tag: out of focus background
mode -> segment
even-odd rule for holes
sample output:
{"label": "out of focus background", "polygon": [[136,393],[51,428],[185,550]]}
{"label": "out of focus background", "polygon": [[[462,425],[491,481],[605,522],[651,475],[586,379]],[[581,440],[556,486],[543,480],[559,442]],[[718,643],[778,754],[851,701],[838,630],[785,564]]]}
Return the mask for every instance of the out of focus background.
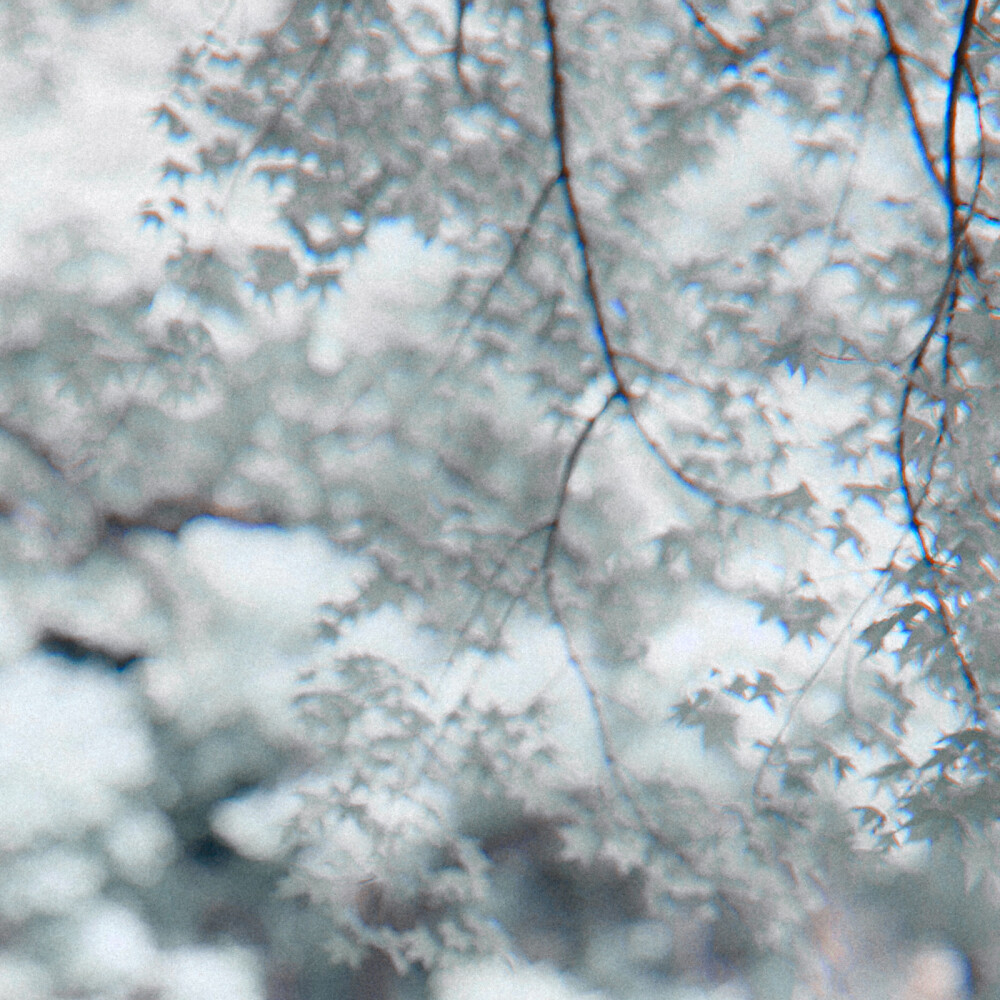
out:
{"label": "out of focus background", "polygon": [[[181,183],[190,168],[167,104],[179,62],[218,32],[236,47],[282,16],[277,4],[204,0],[11,0],[0,9],[0,601],[0,1000],[103,998],[119,1000],[570,1000],[587,997],[675,1000],[804,1000],[815,996],[947,1000],[1000,997],[1000,887],[988,852],[963,851],[960,841],[902,844],[887,861],[863,835],[813,829],[838,882],[813,885],[804,869],[772,884],[775,909],[793,881],[810,903],[789,902],[788,940],[754,925],[754,900],[707,892],[705,871],[651,914],[656,888],[640,838],[570,836],[567,817],[605,769],[592,702],[559,630],[531,610],[503,611],[505,648],[492,657],[458,657],[397,592],[423,572],[416,540],[413,566],[398,566],[377,613],[362,615],[354,604],[386,574],[391,544],[358,552],[345,516],[330,530],[329,491],[350,512],[352,474],[397,512],[433,473],[418,463],[397,469],[387,439],[326,458],[311,419],[353,432],[383,415],[344,356],[417,355],[438,331],[455,255],[399,220],[374,228],[329,297],[306,297],[287,285],[268,198],[233,181]],[[614,688],[610,711],[637,703],[666,715],[721,671],[747,706],[742,717],[716,715],[717,729],[620,725],[632,772],[696,790],[684,818],[697,827],[700,803],[738,799],[785,716],[763,675],[792,692],[819,667],[826,650],[697,577],[677,581],[639,669]],[[247,240],[258,249],[259,281],[242,326],[219,311],[210,336],[185,318],[196,279],[163,284],[180,239],[173,220],[198,216],[191,231]],[[789,167],[788,136],[770,118],[748,116],[716,174],[684,179],[674,200],[713,190],[757,197],[739,162],[751,156],[772,179]],[[626,516],[665,536],[671,530],[645,488],[648,458],[616,465],[611,439],[603,439],[578,491],[589,499],[613,476],[634,502]],[[854,581],[898,542],[898,525],[868,512],[866,557],[847,544],[823,571],[844,574],[845,604],[866,590]],[[384,803],[343,763],[343,747],[383,747],[415,791]],[[408,845],[413,830],[453,824],[462,837],[430,836],[435,858],[385,847],[351,811],[379,816],[386,842]],[[532,435],[527,374],[498,404],[514,448]],[[729,209],[722,194],[671,248],[680,268]],[[738,834],[718,877],[768,864],[768,848]],[[788,413],[838,406],[837,395],[787,378]],[[931,703],[912,729],[914,745],[931,745],[955,709]],[[460,874],[429,903],[408,881],[410,867]],[[461,744],[455,773],[486,775],[449,786],[431,766]],[[477,720],[467,743],[447,736],[459,709]],[[468,459],[504,481],[504,451]],[[324,680],[333,645],[354,681]],[[517,722],[545,704],[545,741]],[[351,803],[334,823],[320,806],[339,797]],[[567,411],[574,419],[596,412],[599,393]],[[728,830],[713,811],[711,839],[725,848]],[[416,717],[434,740],[407,742]],[[585,540],[593,526],[581,519],[569,533]],[[544,786],[545,764],[568,776]]]}

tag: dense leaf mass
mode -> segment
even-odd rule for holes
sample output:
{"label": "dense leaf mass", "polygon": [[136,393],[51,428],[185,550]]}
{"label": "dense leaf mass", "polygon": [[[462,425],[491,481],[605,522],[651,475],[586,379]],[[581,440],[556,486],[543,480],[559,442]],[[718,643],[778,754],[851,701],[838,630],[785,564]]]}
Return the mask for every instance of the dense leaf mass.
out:
{"label": "dense leaf mass", "polygon": [[[1000,476],[1000,362],[994,349],[998,166],[996,15],[984,3],[640,0],[426,3],[293,0],[264,29],[242,32],[228,15],[176,59],[170,91],[150,114],[170,144],[159,189],[141,212],[169,247],[160,279],[139,288],[81,280],[73,262],[92,253],[72,226],[34,237],[49,267],[1,276],[0,545],[14,565],[84,564],[111,551],[159,579],[171,625],[144,635],[167,664],[202,654],[177,630],[182,603],[156,531],[193,539],[201,516],[314,530],[357,568],[353,585],[329,594],[294,696],[303,729],[262,743],[292,759],[302,807],[284,823],[295,849],[285,889],[320,908],[329,953],[370,977],[439,975],[461,957],[507,954],[569,968],[594,986],[632,996],[669,977],[746,975],[778,960],[802,996],[824,995],[824,975],[860,993],[874,988],[820,923],[860,885],[889,884],[907,842],[958,850],[970,887],[983,881],[996,845]],[[587,948],[624,926],[660,935],[621,985]],[[704,663],[685,658],[683,630],[693,614],[714,638]],[[181,718],[182,685],[152,668],[148,689]],[[702,927],[712,961],[669,947],[685,927]],[[256,718],[241,694],[208,729]],[[980,961],[983,997],[1000,982]],[[192,834],[191,856],[217,856]]]}

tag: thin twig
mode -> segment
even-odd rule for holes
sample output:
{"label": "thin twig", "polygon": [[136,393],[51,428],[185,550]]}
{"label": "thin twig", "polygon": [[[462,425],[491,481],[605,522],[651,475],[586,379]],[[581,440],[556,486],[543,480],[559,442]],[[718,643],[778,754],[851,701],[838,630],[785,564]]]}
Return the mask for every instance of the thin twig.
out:
{"label": "thin twig", "polygon": [[462,61],[464,53],[464,23],[465,13],[472,0],[455,0],[456,18],[456,25],[453,58],[456,79],[466,94],[471,92],[462,67]]}
{"label": "thin twig", "polygon": [[607,397],[598,412],[588,419],[575,441],[565,460],[553,516],[547,527],[549,532],[540,567],[542,573],[548,573],[554,554],[556,541],[568,497],[569,485],[585,444],[598,422],[608,410],[611,404],[617,397],[617,393],[611,393]]}
{"label": "thin twig", "polygon": [[880,23],[887,48],[887,55],[893,65],[903,98],[903,103],[908,115],[925,166],[939,189],[943,192],[945,188],[945,179],[939,166],[932,156],[925,132],[925,127],[919,116],[916,95],[902,60],[907,54],[899,42],[888,14],[881,0],[875,0],[874,9],[876,16]]}
{"label": "thin twig", "polygon": [[[944,339],[942,358],[942,378],[947,385],[951,370],[950,327],[957,303],[960,287],[960,262],[964,248],[973,251],[967,244],[966,231],[973,214],[983,171],[982,141],[977,175],[976,193],[970,201],[970,211],[963,217],[960,207],[957,161],[957,112],[963,76],[969,80],[978,105],[978,92],[968,65],[968,54],[975,22],[977,0],[967,0],[952,65],[945,118],[945,174],[941,185],[948,206],[950,251],[947,273],[933,313],[930,325],[913,356],[901,397],[896,454],[898,473],[910,530],[917,543],[921,559],[930,571],[930,594],[935,606],[935,611],[959,664],[964,681],[973,699],[973,707],[978,716],[981,709],[982,691],[974,669],[964,649],[944,591],[946,569],[933,549],[933,534],[921,513],[921,507],[930,494],[936,460],[950,432],[947,400],[942,401],[944,407],[923,490],[918,499],[908,468],[906,429],[918,373],[922,370],[931,343],[938,334]],[[878,7],[892,53],[894,43],[891,27],[883,9]],[[918,131],[923,149],[925,144],[922,133]],[[911,100],[903,86],[907,104]]]}
{"label": "thin twig", "polygon": [[585,281],[586,296],[595,321],[595,330],[607,368],[612,377],[617,392],[626,402],[631,398],[628,389],[618,370],[617,360],[608,337],[608,326],[604,315],[602,298],[598,289],[589,238],[576,197],[571,171],[569,143],[569,128],[565,104],[563,70],[557,24],[551,0],[541,0],[550,50],[550,78],[552,114],[554,128],[553,139],[556,149],[559,168],[557,180],[564,192],[571,229],[578,248]]}
{"label": "thin twig", "polygon": [[644,426],[637,412],[638,399],[632,391],[621,370],[619,356],[611,342],[587,228],[575,193],[569,144],[569,127],[565,99],[565,83],[557,23],[551,0],[541,0],[550,51],[550,79],[554,143],[556,150],[559,169],[556,180],[563,189],[571,231],[578,250],[584,277],[585,296],[594,320],[594,329],[605,365],[615,388],[615,396],[624,402],[631,422],[643,441],[666,470],[682,484],[716,506],[744,513],[754,513],[742,503],[723,497],[717,489],[693,477],[675,462]]}
{"label": "thin twig", "polygon": [[978,0],[966,0],[959,36],[954,55],[951,75],[949,80],[946,119],[945,159],[947,183],[946,187],[951,210],[950,221],[951,252],[954,258],[960,240],[971,214],[962,222],[959,207],[958,175],[956,157],[956,141],[958,102],[961,96],[961,81],[963,76],[971,77],[968,67],[968,54],[974,28]]}
{"label": "thin twig", "polygon": [[682,0],[683,5],[697,25],[704,32],[719,46],[734,56],[743,57],[747,54],[746,48],[728,39],[712,25],[708,19],[695,5],[691,0]]}
{"label": "thin twig", "polygon": [[495,275],[488,286],[480,296],[475,307],[468,315],[459,332],[466,332],[482,315],[491,298],[498,288],[506,279],[516,263],[525,244],[531,235],[554,187],[560,179],[556,176],[549,179],[540,190],[523,226],[513,242],[504,265]]}

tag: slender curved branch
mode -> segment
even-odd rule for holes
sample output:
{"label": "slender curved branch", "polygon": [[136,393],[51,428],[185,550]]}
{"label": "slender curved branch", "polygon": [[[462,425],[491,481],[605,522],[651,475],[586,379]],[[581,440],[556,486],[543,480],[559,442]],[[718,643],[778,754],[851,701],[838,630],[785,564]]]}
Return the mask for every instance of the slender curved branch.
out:
{"label": "slender curved branch", "polygon": [[613,380],[617,392],[627,403],[632,397],[618,369],[617,360],[608,337],[608,325],[604,314],[602,298],[598,288],[590,242],[575,192],[570,161],[568,120],[565,104],[565,83],[557,23],[551,0],[541,0],[550,52],[549,62],[552,110],[554,129],[553,139],[557,154],[559,170],[557,180],[564,192],[569,220],[578,249],[584,274],[586,296],[595,321],[595,333],[599,341],[605,364]]}
{"label": "slender curved branch", "polygon": [[576,194],[571,164],[570,135],[565,99],[565,80],[556,18],[551,0],[541,0],[550,54],[550,79],[554,145],[557,153],[558,173],[555,180],[563,189],[571,231],[578,250],[584,277],[584,293],[594,320],[594,328],[605,366],[614,386],[613,398],[620,398],[626,406],[630,420],[643,441],[666,470],[683,485],[716,506],[753,514],[752,510],[739,502],[722,496],[715,488],[694,478],[672,459],[644,426],[637,411],[638,400],[621,371],[619,355],[610,341],[609,328],[597,279],[590,238]]}
{"label": "slender curved branch", "polygon": [[464,41],[464,20],[466,12],[472,0],[455,0],[456,23],[453,59],[456,78],[463,90],[468,94],[469,87],[463,71]]}
{"label": "slender curved branch", "polygon": [[[897,469],[910,530],[917,543],[921,559],[930,572],[930,594],[939,620],[956,657],[966,686],[972,696],[976,715],[981,711],[982,691],[975,672],[959,636],[956,622],[945,595],[946,568],[934,550],[933,532],[920,511],[930,492],[936,461],[950,430],[947,402],[939,423],[938,435],[933,448],[924,486],[920,496],[910,474],[907,453],[906,429],[918,373],[923,370],[929,347],[937,335],[943,337],[942,378],[947,385],[952,371],[950,328],[959,296],[963,249],[969,252],[974,274],[979,260],[966,238],[968,224],[973,216],[984,170],[981,140],[975,195],[970,200],[969,211],[962,215],[957,162],[957,113],[964,76],[968,81],[979,109],[979,94],[967,62],[979,0],[966,0],[949,80],[945,124],[944,177],[933,168],[922,131],[915,125],[922,151],[946,200],[948,210],[950,252],[947,272],[928,329],[914,353],[901,397],[896,448]],[[898,46],[885,10],[875,1],[912,121],[916,122],[915,109],[898,54]]]}
{"label": "slender curved branch", "polygon": [[916,138],[923,162],[938,188],[945,192],[945,178],[939,166],[932,156],[926,136],[926,127],[920,119],[915,93],[903,60],[908,54],[897,38],[893,26],[882,0],[875,0],[874,5],[875,14],[880,24],[887,48],[887,54],[893,66],[913,132]]}
{"label": "slender curved branch", "polygon": [[682,0],[683,5],[698,27],[703,31],[718,45],[726,51],[737,57],[744,57],[747,53],[746,48],[726,38],[718,29],[713,26],[704,13],[699,10],[691,0]]}
{"label": "slender curved branch", "polygon": [[[875,11],[886,41],[888,58],[892,61],[903,98],[903,102],[924,163],[945,203],[949,219],[952,268],[956,266],[962,254],[967,255],[973,276],[979,286],[979,298],[989,311],[997,311],[982,273],[984,261],[975,244],[964,238],[973,219],[992,224],[1000,222],[999,217],[977,206],[983,187],[985,168],[984,128],[982,98],[977,80],[968,63],[973,32],[981,30],[975,19],[974,3],[967,6],[963,14],[962,30],[956,49],[951,72],[947,75],[934,71],[949,86],[946,116],[946,157],[948,172],[943,171],[939,161],[932,156],[924,125],[919,116],[915,94],[903,60],[915,61],[925,66],[927,62],[905,48],[900,42],[882,0],[875,0]],[[972,197],[962,199],[958,187],[956,144],[957,112],[963,75],[975,105],[979,144],[976,179]]]}
{"label": "slender curved branch", "polygon": [[491,298],[498,288],[506,279],[517,261],[524,246],[532,233],[553,189],[560,179],[555,175],[543,185],[521,229],[513,243],[503,267],[500,269],[480,296],[475,306],[462,325],[460,332],[466,332],[482,315]]}
{"label": "slender curved branch", "polygon": [[501,634],[510,615],[519,600],[523,599],[541,574],[547,573],[554,557],[558,534],[569,493],[569,485],[585,444],[599,421],[606,413],[616,395],[610,394],[598,411],[585,420],[563,462],[553,513],[550,519],[514,537],[487,580],[482,595],[476,602],[461,627],[447,659],[448,664],[453,663],[463,638],[467,635],[476,619],[484,611],[489,590],[500,575],[509,568],[511,555],[519,546],[523,546],[536,536],[544,534],[546,539],[542,556],[537,566],[530,570],[520,587],[508,593],[510,600],[506,609],[496,624],[494,631],[494,639]]}
{"label": "slender curved branch", "polygon": [[[922,369],[926,355],[938,326],[943,322],[945,332],[953,314],[958,290],[957,275],[952,268],[946,289],[950,289],[946,308],[937,310],[931,326],[913,357],[901,400],[896,447],[897,468],[910,530],[917,543],[921,559],[931,572],[931,596],[935,605],[935,610],[958,661],[965,684],[973,698],[975,711],[979,712],[982,694],[981,687],[959,637],[955,620],[948,606],[942,587],[946,577],[946,570],[933,549],[932,531],[921,514],[921,508],[929,493],[934,471],[934,464],[948,431],[947,413],[942,416],[937,439],[934,445],[926,483],[920,497],[910,475],[907,456],[906,427],[917,374]],[[946,339],[944,366],[944,376],[947,381],[950,369]]]}
{"label": "slender curved branch", "polygon": [[565,460],[555,509],[551,520],[547,526],[548,536],[540,567],[540,572],[547,573],[551,565],[563,513],[567,502],[569,485],[577,465],[584,446],[600,419],[606,414],[617,394],[610,393],[599,410],[587,420],[583,428],[577,437]]}
{"label": "slender curved branch", "polygon": [[958,41],[954,54],[951,76],[949,80],[946,119],[945,161],[948,199],[950,204],[950,226],[951,250],[954,258],[960,240],[968,224],[971,214],[963,221],[959,208],[958,176],[956,157],[956,140],[958,103],[961,97],[961,81],[963,76],[972,77],[968,67],[968,55],[975,23],[978,0],[966,0]]}

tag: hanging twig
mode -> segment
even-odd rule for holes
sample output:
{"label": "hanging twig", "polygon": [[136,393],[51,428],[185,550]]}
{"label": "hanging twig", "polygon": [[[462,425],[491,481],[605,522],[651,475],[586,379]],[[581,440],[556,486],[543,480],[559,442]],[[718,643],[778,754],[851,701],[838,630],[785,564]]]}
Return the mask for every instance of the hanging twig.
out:
{"label": "hanging twig", "polygon": [[[975,21],[977,0],[967,0],[955,52],[949,81],[945,125],[944,177],[935,170],[916,116],[915,104],[898,56],[898,46],[883,7],[877,6],[907,105],[927,163],[943,191],[948,206],[950,251],[947,273],[928,329],[914,353],[901,397],[896,453],[898,473],[910,530],[916,540],[921,559],[930,571],[930,594],[935,606],[935,611],[959,664],[964,683],[971,694],[977,716],[981,709],[982,691],[971,662],[963,647],[956,622],[945,593],[947,570],[934,550],[933,533],[921,512],[921,507],[930,494],[936,460],[949,433],[948,399],[942,401],[944,411],[939,421],[939,432],[932,450],[924,487],[919,497],[910,475],[907,453],[906,427],[919,373],[923,371],[930,346],[936,336],[943,337],[942,380],[947,386],[951,370],[950,328],[959,296],[963,250],[967,249],[966,230],[974,212],[976,195],[970,199],[969,212],[962,216],[957,161],[957,113],[963,77],[969,79],[978,104],[978,97],[968,65],[968,53]],[[976,194],[981,184],[983,166],[980,154]]]}

